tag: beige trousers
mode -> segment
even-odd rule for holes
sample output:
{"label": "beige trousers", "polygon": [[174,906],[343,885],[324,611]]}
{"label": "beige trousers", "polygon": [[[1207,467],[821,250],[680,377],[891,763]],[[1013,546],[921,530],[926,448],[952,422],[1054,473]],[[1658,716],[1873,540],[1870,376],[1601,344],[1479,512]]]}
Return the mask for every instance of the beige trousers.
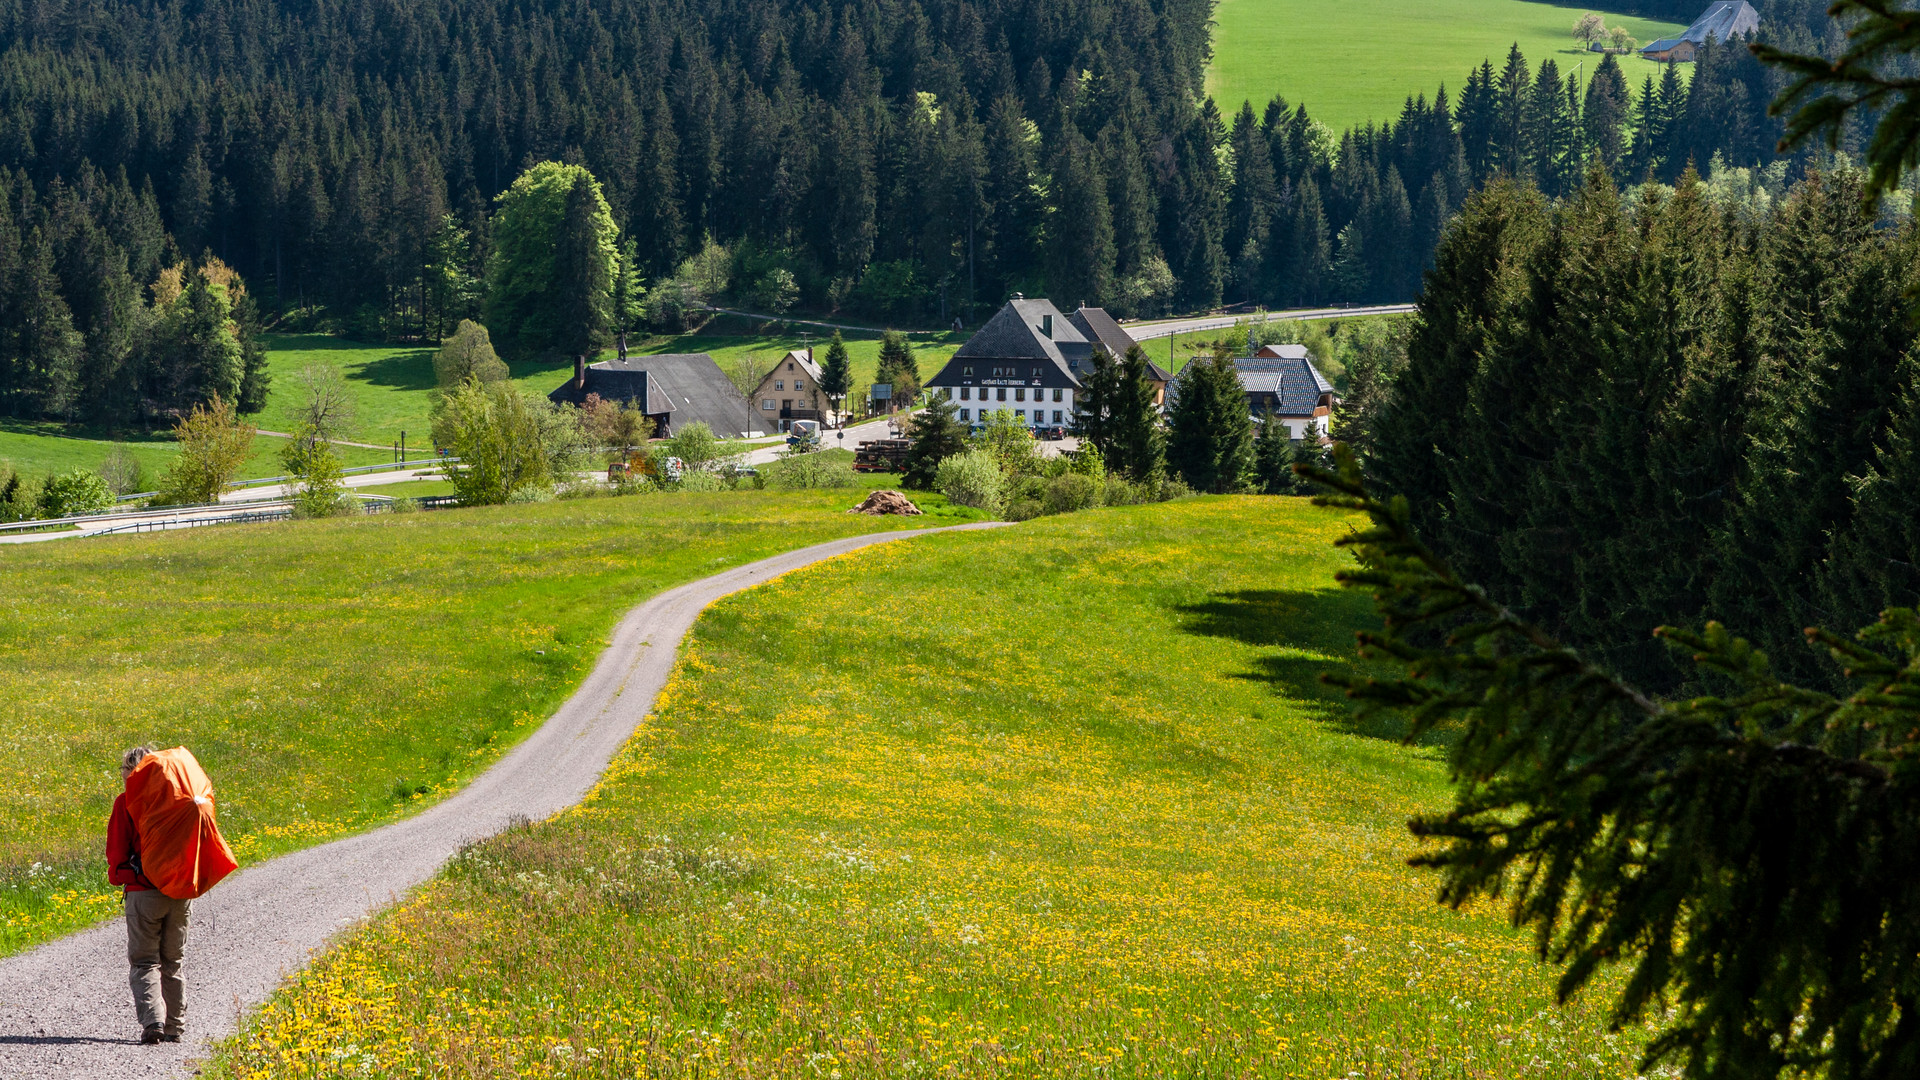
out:
{"label": "beige trousers", "polygon": [[183,1030],[186,1012],[181,962],[189,921],[191,901],[170,898],[156,890],[126,892],[124,902],[128,936],[129,979],[138,1018],[142,1027],[162,1024],[168,1033],[177,1034]]}

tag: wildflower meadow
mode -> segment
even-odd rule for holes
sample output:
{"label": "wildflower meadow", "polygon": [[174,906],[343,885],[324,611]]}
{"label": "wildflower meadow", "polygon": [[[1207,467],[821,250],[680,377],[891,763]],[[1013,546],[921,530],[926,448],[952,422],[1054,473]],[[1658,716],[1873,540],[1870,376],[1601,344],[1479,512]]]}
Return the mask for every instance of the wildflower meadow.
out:
{"label": "wildflower meadow", "polygon": [[1588,1078],[1632,1075],[1646,1031],[1608,1032],[1601,1002],[1553,1003],[1553,975],[1499,911],[1440,908],[1432,879],[1408,866],[1407,816],[1445,801],[1445,777],[1433,751],[1357,725],[1316,675],[1350,662],[1353,630],[1370,618],[1365,599],[1335,590],[1332,540],[1353,522],[1291,498],[1213,498],[1051,517],[996,532],[938,535],[837,558],[713,605],[694,632],[657,710],[583,806],[471,847],[417,894],[346,938],[256,1013],[210,1064],[209,1077],[1009,1077]]}

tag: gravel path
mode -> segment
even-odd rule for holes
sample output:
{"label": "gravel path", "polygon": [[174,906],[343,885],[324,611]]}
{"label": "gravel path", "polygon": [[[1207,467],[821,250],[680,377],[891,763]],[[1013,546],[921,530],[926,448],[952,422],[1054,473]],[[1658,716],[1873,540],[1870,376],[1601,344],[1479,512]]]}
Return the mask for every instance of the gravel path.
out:
{"label": "gravel path", "polygon": [[584,684],[542,727],[461,792],[410,819],[243,869],[195,903],[186,959],[189,1038],[177,1044],[140,1047],[126,976],[124,927],[114,921],[0,962],[0,1078],[47,1080],[189,1075],[211,1041],[231,1034],[244,1011],[263,1000],[333,936],[427,879],[464,844],[499,831],[517,814],[540,820],[579,801],[648,711],[668,676],[682,637],[711,602],[805,565],[869,545],[937,532],[993,527],[984,523],[935,530],[883,533],[831,541],[758,561],[661,593],[626,614]]}

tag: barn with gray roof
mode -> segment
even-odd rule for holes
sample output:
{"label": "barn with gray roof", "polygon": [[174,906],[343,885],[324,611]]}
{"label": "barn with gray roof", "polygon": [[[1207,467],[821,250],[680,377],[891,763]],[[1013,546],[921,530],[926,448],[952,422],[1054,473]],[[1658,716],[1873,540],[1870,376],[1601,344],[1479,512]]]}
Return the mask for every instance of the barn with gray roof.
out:
{"label": "barn with gray roof", "polygon": [[1650,43],[1640,50],[1641,56],[1655,61],[1690,62],[1696,59],[1699,49],[1711,43],[1727,43],[1744,39],[1758,31],[1759,13],[1745,0],[1717,0],[1678,37],[1662,39]]}
{"label": "barn with gray roof", "polygon": [[588,365],[576,360],[574,375],[548,395],[553,402],[581,405],[590,394],[605,400],[626,403],[643,411],[655,424],[655,437],[668,437],[693,422],[704,422],[720,438],[742,438],[756,433],[746,403],[709,354],[661,354],[606,361]]}

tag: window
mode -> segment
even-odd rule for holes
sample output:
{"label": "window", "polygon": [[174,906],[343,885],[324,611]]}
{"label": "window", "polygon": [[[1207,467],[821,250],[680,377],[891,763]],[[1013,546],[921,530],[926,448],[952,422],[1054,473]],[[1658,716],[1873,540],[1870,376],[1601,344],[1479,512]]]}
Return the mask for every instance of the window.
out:
{"label": "window", "polygon": [[1052,419],[1055,424],[1059,424],[1063,422],[1062,414],[1062,410],[1054,410]]}
{"label": "window", "polygon": [[1006,388],[1002,387],[997,389],[996,399],[999,401],[1007,401],[1007,393]]}
{"label": "window", "polygon": [[1054,388],[1052,392],[1052,400],[1055,402],[1061,402],[1063,399],[1063,388]]}
{"label": "window", "polygon": [[803,380],[795,380],[794,390],[797,392],[805,390],[804,382]]}
{"label": "window", "polygon": [[953,392],[951,388],[944,388],[942,392],[945,400],[949,401],[953,400]]}
{"label": "window", "polygon": [[786,388],[784,386],[784,381],[775,381],[775,391],[782,391]]}
{"label": "window", "polygon": [[969,421],[969,409],[963,408],[958,411],[958,419],[964,422]]}
{"label": "window", "polygon": [[1015,410],[1014,414],[1017,420],[1024,422],[1026,417],[1026,410]]}
{"label": "window", "polygon": [[783,410],[790,410],[792,407],[792,399],[783,399],[781,403]]}
{"label": "window", "polygon": [[965,401],[970,400],[971,396],[971,388],[964,386],[960,388],[960,400]]}
{"label": "window", "polygon": [[969,377],[973,375],[974,371],[970,365],[963,368],[962,374]]}
{"label": "window", "polygon": [[761,406],[763,411],[771,411],[775,409],[776,405],[774,399],[764,399]]}
{"label": "window", "polygon": [[1032,368],[1030,377],[1035,378],[1041,377],[1042,371],[1039,367]]}
{"label": "window", "polygon": [[1025,401],[1025,388],[1016,388],[1014,392],[1014,401]]}

